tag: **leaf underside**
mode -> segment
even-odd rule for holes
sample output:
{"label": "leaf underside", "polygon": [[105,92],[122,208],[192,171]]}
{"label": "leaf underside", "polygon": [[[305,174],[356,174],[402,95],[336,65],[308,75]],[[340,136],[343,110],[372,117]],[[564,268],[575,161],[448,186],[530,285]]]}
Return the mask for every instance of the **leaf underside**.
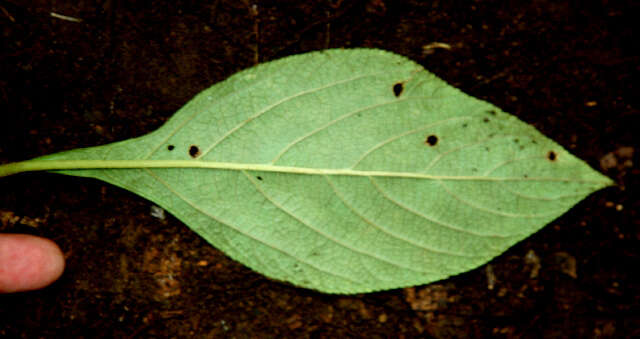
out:
{"label": "leaf underside", "polygon": [[145,136],[103,146],[74,150],[43,157],[37,160],[99,159],[104,160],[179,160],[247,164],[243,169],[164,168],[65,170],[57,173],[97,178],[139,194],[169,211],[206,240],[236,260],[269,277],[327,293],[360,293],[428,283],[478,267],[549,223],[592,192],[611,184],[610,180],[594,170],[530,126],[489,103],[468,96],[402,56],[378,49],[325,50],[289,57],[244,70],[198,94],[159,129]]}

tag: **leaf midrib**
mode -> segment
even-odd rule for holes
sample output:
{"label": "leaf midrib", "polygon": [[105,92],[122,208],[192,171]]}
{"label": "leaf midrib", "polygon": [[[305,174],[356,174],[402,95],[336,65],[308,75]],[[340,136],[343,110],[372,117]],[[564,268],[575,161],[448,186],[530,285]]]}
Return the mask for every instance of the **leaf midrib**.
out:
{"label": "leaf midrib", "polygon": [[35,171],[107,169],[178,168],[210,169],[227,170],[272,172],[305,175],[378,177],[420,179],[446,181],[490,181],[494,182],[513,181],[538,182],[542,181],[553,182],[573,182],[607,184],[607,182],[596,180],[588,180],[576,178],[527,177],[458,176],[437,175],[418,172],[411,172],[364,170],[321,168],[313,168],[262,164],[204,161],[200,160],[68,160],[42,160],[34,159],[0,166],[0,177],[22,172]]}

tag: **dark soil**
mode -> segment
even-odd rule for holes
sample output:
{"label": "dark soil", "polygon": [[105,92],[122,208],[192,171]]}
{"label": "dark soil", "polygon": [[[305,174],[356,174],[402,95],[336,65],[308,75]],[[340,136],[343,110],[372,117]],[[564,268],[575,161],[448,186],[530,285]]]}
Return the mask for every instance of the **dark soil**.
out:
{"label": "dark soil", "polygon": [[[640,189],[638,178],[638,93],[633,88],[638,76],[640,60],[632,28],[639,15],[638,1],[392,1],[388,0],[262,1],[32,1],[0,0],[0,163],[16,161],[63,150],[96,145],[139,136],[156,129],[195,94],[238,71],[264,61],[312,50],[337,47],[378,47],[407,56],[469,94],[491,102],[525,120],[616,181],[620,185],[593,194],[550,225],[476,270],[427,286],[352,296],[326,295],[270,280],[227,258],[170,215],[163,221],[150,215],[151,202],[99,181],[41,173],[24,174],[0,179],[0,231],[37,234],[56,240],[67,257],[67,269],[60,280],[42,291],[0,296],[0,337],[336,337],[438,337],[582,337],[640,337],[639,202],[631,193]],[[83,20],[76,22],[50,16],[51,11]],[[449,44],[451,48],[429,48],[434,41]]]}

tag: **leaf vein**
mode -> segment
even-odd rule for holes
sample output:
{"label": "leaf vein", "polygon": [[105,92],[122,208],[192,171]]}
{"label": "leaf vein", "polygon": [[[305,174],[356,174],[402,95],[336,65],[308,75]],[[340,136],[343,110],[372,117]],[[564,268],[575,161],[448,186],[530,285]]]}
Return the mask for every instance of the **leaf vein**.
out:
{"label": "leaf vein", "polygon": [[432,161],[420,172],[425,173],[437,163],[443,159],[444,157],[460,151],[464,149],[480,145],[499,138],[513,136],[517,135],[503,134],[504,135],[499,135],[475,141],[471,143],[465,144],[455,148],[446,151],[441,153],[437,156],[432,159]]}
{"label": "leaf vein", "polygon": [[[169,139],[180,131],[185,125],[198,116],[204,112],[203,110],[197,110],[185,119],[182,123],[177,126],[170,132],[167,135],[150,153],[146,155],[143,159],[148,159],[160,149]],[[229,93],[224,97],[230,97],[239,95],[253,90],[260,85],[270,80],[270,77],[264,77],[258,81],[254,81],[249,85],[244,87],[239,90],[233,91]],[[237,77],[241,73],[238,73],[226,79],[225,82],[229,82]],[[208,94],[209,90],[204,91],[199,93],[196,97],[201,96]],[[187,104],[188,106],[191,102]]]}
{"label": "leaf vein", "polygon": [[445,184],[442,183],[442,181],[438,180],[438,184],[443,188],[446,193],[455,199],[464,204],[474,209],[484,212],[496,215],[505,217],[518,218],[539,218],[546,217],[552,215],[556,215],[562,211],[554,211],[542,214],[525,214],[511,213],[494,210],[471,202],[463,199],[453,192],[448,189]]}
{"label": "leaf vein", "polygon": [[539,160],[540,159],[545,159],[543,158],[545,157],[536,155],[537,156],[532,156],[520,158],[514,158],[510,159],[498,164],[492,168],[491,168],[486,172],[482,175],[488,177],[490,174],[494,172],[500,168],[509,164],[512,163],[524,160],[530,160],[535,159]]}
{"label": "leaf vein", "polygon": [[423,96],[416,96],[412,97],[406,97],[372,105],[359,109],[349,112],[332,120],[325,124],[313,130],[308,133],[297,138],[283,148],[270,162],[270,164],[275,164],[286,153],[297,144],[310,137],[318,133],[339,122],[359,113],[366,112],[386,105],[393,104],[397,104],[398,102],[407,101],[411,99],[434,99],[429,97]]}
{"label": "leaf vein", "polygon": [[261,239],[257,238],[250,234],[241,230],[233,225],[229,222],[224,221],[200,208],[200,207],[175,190],[166,182],[159,177],[156,173],[149,169],[146,169],[151,177],[158,181],[177,197],[192,207],[193,209],[219,223],[226,226],[244,236],[268,247],[307,265],[317,270],[348,281],[358,284],[358,282],[346,276],[341,275],[322,268],[310,262],[305,261],[286,251]]}
{"label": "leaf vein", "polygon": [[[442,254],[459,257],[476,257],[472,255],[470,256],[465,254],[455,253],[435,249],[427,247],[425,245],[412,240],[404,236],[396,234],[391,231],[385,227],[379,225],[371,220],[367,218],[359,212],[340,194],[338,190],[328,177],[324,176],[326,180],[329,184],[336,195],[341,201],[345,206],[366,223],[370,225],[384,233],[396,239],[400,240],[427,252],[431,252],[435,253]],[[428,270],[425,274],[426,273],[430,273]]]}
{"label": "leaf vein", "polygon": [[506,236],[498,234],[493,234],[479,233],[475,232],[465,229],[454,226],[432,218],[400,202],[385,192],[376,182],[373,177],[369,177],[369,178],[376,190],[380,192],[381,195],[394,204],[413,214],[426,220],[432,223],[453,231],[458,232],[464,233],[480,237],[499,238],[507,238],[510,236]]}
{"label": "leaf vein", "polygon": [[371,148],[363,153],[363,154],[354,164],[349,167],[350,169],[354,169],[356,166],[373,152],[382,147],[392,142],[405,136],[417,133],[426,129],[432,127],[454,121],[460,120],[464,120],[472,118],[471,116],[462,116],[446,119],[438,120],[422,127],[405,132],[391,137],[375,145]]}
{"label": "leaf vein", "polygon": [[572,198],[584,196],[586,194],[580,193],[560,195],[559,195],[552,197],[542,197],[529,195],[510,189],[507,185],[506,187],[502,187],[502,189],[518,197],[525,199],[531,200],[550,201]]}
{"label": "leaf vein", "polygon": [[[340,241],[336,238],[320,230],[296,215],[277,202],[263,190],[260,187],[254,179],[244,171],[242,171],[248,179],[255,186],[257,191],[261,193],[271,204],[285,213],[304,226],[328,240],[346,249],[394,266],[403,268],[408,270],[415,271],[415,269],[399,264],[377,255],[354,247]],[[426,273],[419,271],[417,272]]]}
{"label": "leaf vein", "polygon": [[206,149],[204,150],[199,158],[203,158],[204,157],[219,144],[232,134],[254,120],[278,106],[296,98],[309,94],[310,94],[339,85],[344,84],[364,78],[376,76],[384,73],[381,72],[377,72],[379,73],[364,74],[345,79],[339,81],[335,81],[325,85],[307,90],[302,91],[276,101],[260,110],[231,129]]}

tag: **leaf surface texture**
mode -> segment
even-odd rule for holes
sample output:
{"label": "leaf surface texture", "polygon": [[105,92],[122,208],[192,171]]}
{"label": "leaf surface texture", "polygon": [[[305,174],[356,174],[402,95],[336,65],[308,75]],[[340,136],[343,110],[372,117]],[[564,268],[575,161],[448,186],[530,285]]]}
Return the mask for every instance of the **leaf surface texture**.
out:
{"label": "leaf surface texture", "polygon": [[141,195],[169,211],[205,239],[231,257],[269,277],[328,293],[359,293],[428,283],[475,268],[546,225],[592,192],[611,184],[610,180],[594,170],[530,126],[489,103],[468,96],[402,56],[380,50],[356,49],[313,52],[262,64],[236,74],[197,95],[158,130],[144,136],[104,146],[73,150],[40,158],[44,160],[94,159],[99,160],[179,160],[222,164],[217,168],[153,168],[66,170],[57,172],[100,179]]}

